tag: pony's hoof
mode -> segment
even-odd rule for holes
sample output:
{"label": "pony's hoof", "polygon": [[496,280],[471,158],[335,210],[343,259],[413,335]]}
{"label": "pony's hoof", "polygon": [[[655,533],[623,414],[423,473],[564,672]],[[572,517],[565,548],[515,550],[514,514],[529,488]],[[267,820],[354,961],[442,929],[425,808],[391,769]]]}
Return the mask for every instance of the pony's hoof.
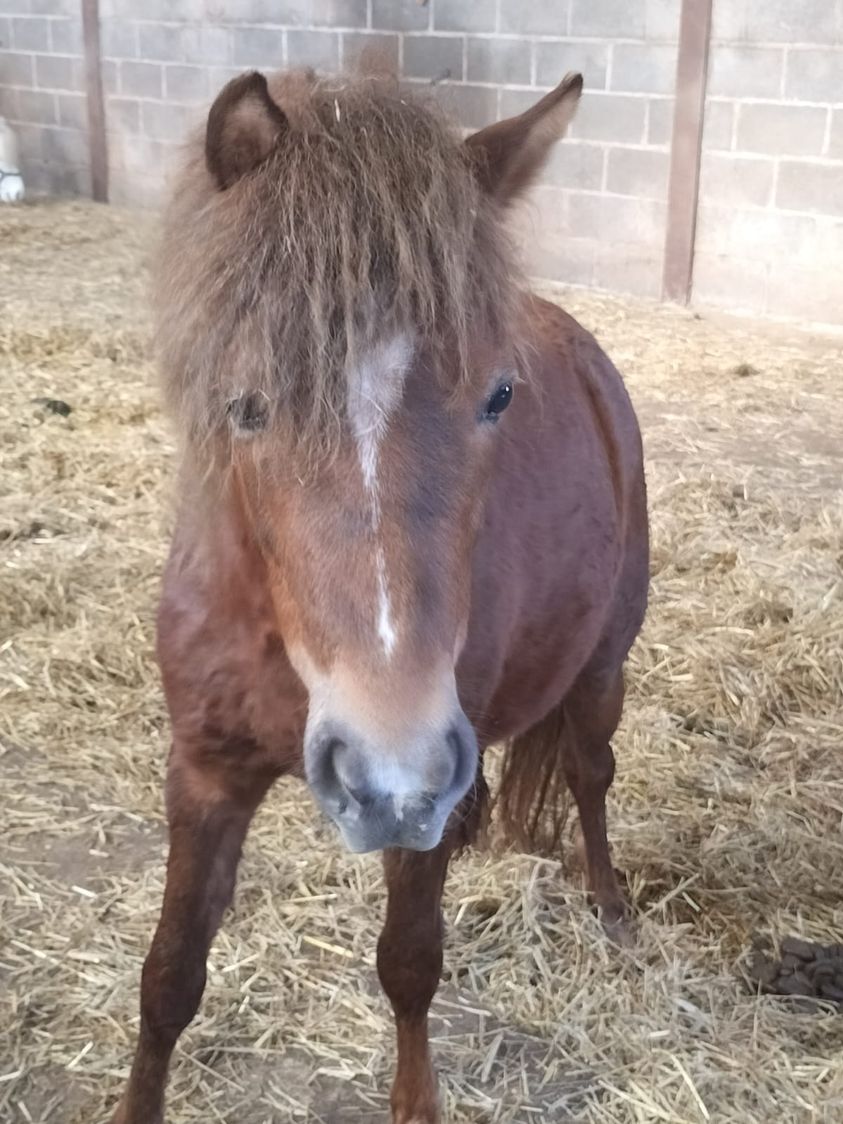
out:
{"label": "pony's hoof", "polygon": [[632,949],[637,943],[637,936],[636,927],[624,908],[622,907],[599,912],[601,924],[606,935],[611,942],[621,948]]}

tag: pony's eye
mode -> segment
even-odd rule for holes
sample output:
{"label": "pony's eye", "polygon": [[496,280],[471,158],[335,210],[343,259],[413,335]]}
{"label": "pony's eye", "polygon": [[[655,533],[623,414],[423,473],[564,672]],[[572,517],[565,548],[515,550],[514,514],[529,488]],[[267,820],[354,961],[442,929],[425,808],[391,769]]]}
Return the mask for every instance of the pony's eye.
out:
{"label": "pony's eye", "polygon": [[265,428],[268,420],[269,412],[265,396],[258,393],[247,393],[229,401],[227,408],[229,419],[234,429],[242,434],[254,434]]}
{"label": "pony's eye", "polygon": [[487,403],[484,412],[484,417],[489,420],[496,420],[499,415],[507,408],[511,401],[513,393],[513,387],[511,382],[503,382],[496,390]]}

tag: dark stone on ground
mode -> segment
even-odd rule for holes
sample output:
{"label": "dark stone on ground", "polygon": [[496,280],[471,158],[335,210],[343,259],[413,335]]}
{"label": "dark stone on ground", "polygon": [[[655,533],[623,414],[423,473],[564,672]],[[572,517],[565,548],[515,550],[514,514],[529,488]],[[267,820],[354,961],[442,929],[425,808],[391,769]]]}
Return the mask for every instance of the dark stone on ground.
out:
{"label": "dark stone on ground", "polygon": [[748,978],[765,993],[815,1000],[834,1003],[843,1011],[843,944],[837,943],[824,946],[795,937],[786,937],[781,941],[778,960],[772,953],[771,943],[756,935],[752,941],[753,952],[749,961]]}

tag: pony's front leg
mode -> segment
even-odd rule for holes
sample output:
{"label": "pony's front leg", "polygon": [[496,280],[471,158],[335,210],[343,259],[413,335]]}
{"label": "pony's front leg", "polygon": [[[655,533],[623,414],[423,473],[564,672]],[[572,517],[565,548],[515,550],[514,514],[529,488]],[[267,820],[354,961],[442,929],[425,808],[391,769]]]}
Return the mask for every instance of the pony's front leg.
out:
{"label": "pony's front leg", "polygon": [[233,775],[215,768],[207,769],[185,761],[177,744],[171,754],[167,785],[167,798],[170,844],[165,892],[160,919],[142,972],[140,1033],[128,1086],[114,1116],[112,1124],[162,1124],[164,1091],[170,1057],[181,1032],[194,1017],[205,987],[207,952],[224,912],[232,897],[242,844],[253,814],[274,779],[265,773],[251,774],[247,768]]}
{"label": "pony's front leg", "polygon": [[438,985],[442,967],[443,927],[440,904],[449,859],[455,844],[447,835],[434,850],[425,853],[393,848],[384,852],[384,867],[388,893],[386,921],[378,943],[377,962],[379,978],[394,1011],[397,1036],[397,1069],[391,1095],[392,1124],[437,1124],[440,1120],[436,1077],[431,1063],[428,1039],[428,1010]]}

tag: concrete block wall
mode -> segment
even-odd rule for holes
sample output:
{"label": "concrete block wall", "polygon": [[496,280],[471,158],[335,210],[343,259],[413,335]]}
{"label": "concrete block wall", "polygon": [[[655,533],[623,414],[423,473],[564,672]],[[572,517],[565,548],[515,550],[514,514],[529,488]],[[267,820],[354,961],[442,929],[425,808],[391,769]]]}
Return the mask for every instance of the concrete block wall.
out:
{"label": "concrete block wall", "polygon": [[89,195],[90,180],[81,18],[79,0],[0,0],[0,112],[13,126],[18,136],[28,192]]}
{"label": "concrete block wall", "polygon": [[693,301],[755,313],[832,324],[843,325],[843,0],[715,0],[714,7],[693,284]]}
{"label": "concrete block wall", "polygon": [[583,71],[586,91],[569,136],[556,150],[543,177],[527,203],[519,220],[530,270],[541,277],[657,297],[660,291],[680,0],[648,0],[633,4],[615,0],[574,0],[545,4],[501,0],[496,28],[485,49],[495,54],[525,42],[530,65],[529,78],[523,69],[497,90],[493,115],[503,117],[524,110],[569,69]]}

